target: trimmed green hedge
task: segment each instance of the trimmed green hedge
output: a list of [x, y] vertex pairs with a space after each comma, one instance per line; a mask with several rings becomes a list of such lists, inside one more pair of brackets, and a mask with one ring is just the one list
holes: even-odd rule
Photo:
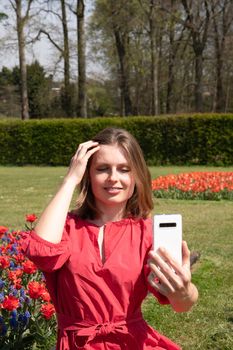
[[78, 144], [90, 139], [100, 130], [108, 126], [115, 126], [125, 128], [135, 136], [139, 142], [149, 165], [168, 164], [175, 164], [179, 165], [186, 164], [233, 165], [233, 115], [227, 114], [217, 115], [198, 114], [194, 115], [163, 116], [155, 117], [99, 118], [89, 119], [54, 119], [22, 121], [18, 120], [0, 120], [0, 164], [5, 165], [9, 164], [16, 165], [34, 164], [41, 165], [68, 165], [72, 156], [75, 152]]

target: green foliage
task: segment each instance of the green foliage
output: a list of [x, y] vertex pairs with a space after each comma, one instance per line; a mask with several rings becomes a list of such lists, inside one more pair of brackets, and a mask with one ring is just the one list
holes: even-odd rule
[[109, 81], [105, 81], [104, 83], [100, 82], [90, 81], [88, 85], [88, 115], [94, 117], [101, 116], [114, 115], [117, 109], [114, 102], [113, 93], [113, 86], [111, 82]]
[[28, 87], [29, 105], [29, 112], [31, 118], [40, 117], [45, 117], [49, 115], [50, 109], [51, 94], [52, 80], [46, 77], [46, 74], [43, 67], [38, 63], [40, 62], [36, 61], [27, 67], [27, 83]]
[[220, 115], [203, 115], [186, 115], [152, 117], [104, 118], [82, 119], [61, 119], [18, 121], [0, 121], [0, 164], [15, 164], [20, 165], [27, 164], [68, 165], [79, 143], [92, 138], [100, 130], [109, 126], [113, 126], [125, 128], [134, 135], [142, 147], [148, 165], [165, 164], [197, 164], [202, 165], [209, 164], [226, 166], [233, 164], [233, 115], [228, 114]]
[[0, 85], [3, 86], [10, 84], [13, 84], [14, 82], [13, 75], [12, 71], [8, 68], [7, 67], [3, 67], [1, 72], [0, 73]]
[[3, 20], [7, 19], [8, 17], [9, 16], [4, 13], [0, 12], [0, 21]]
[[211, 201], [215, 200], [219, 201], [220, 200], [228, 200], [233, 201], [233, 191], [229, 191], [225, 189], [219, 192], [215, 193], [210, 191], [200, 192], [195, 192], [191, 191], [185, 192], [175, 188], [172, 188], [167, 191], [163, 190], [160, 190], [154, 191], [154, 196], [157, 198], [164, 198], [188, 200], [211, 200]]
[[68, 87], [65, 89], [64, 85], [63, 87], [62, 85], [60, 97], [60, 101], [58, 101], [62, 110], [62, 115], [65, 116], [69, 118], [70, 117], [76, 116], [77, 102], [77, 94], [76, 87], [74, 83], [70, 83]]
[[[27, 83], [28, 89], [29, 109], [31, 118], [40, 117], [47, 117], [50, 115], [51, 111], [53, 97], [52, 92], [52, 81], [51, 77], [47, 77], [43, 67], [38, 63], [40, 62], [36, 61], [27, 67]], [[0, 111], [5, 114], [10, 116], [18, 114], [15, 111], [15, 105], [18, 105], [18, 110], [20, 106], [20, 97], [19, 90], [21, 82], [20, 71], [19, 67], [16, 66], [11, 70], [5, 67], [3, 67], [0, 73], [0, 101]]]

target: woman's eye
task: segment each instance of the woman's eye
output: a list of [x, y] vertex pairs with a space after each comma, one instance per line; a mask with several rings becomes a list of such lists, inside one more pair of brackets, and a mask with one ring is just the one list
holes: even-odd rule
[[[97, 172], [102, 172], [111, 171], [109, 167], [105, 166], [106, 167], [100, 167], [96, 168]], [[126, 167], [122, 168], [118, 168], [117, 171], [120, 172], [125, 173], [130, 172], [130, 168]]]
[[106, 167], [100, 167], [102, 168], [97, 168], [98, 173], [99, 172], [102, 172], [107, 171], [108, 168]]
[[123, 168], [122, 167], [121, 172], [130, 172], [130, 169], [128, 168]]

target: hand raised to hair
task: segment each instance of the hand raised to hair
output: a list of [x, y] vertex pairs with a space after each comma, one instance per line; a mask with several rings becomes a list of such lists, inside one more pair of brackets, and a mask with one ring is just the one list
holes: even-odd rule
[[166, 296], [169, 300], [173, 308], [177, 311], [187, 311], [193, 304], [196, 300], [197, 296], [197, 291], [195, 287], [191, 282], [190, 259], [190, 253], [186, 242], [184, 240], [182, 243], [182, 266], [172, 258], [166, 250], [160, 248], [157, 252], [153, 251], [149, 252], [149, 257], [148, 264], [151, 268], [151, 272], [148, 277], [148, 280], [152, 287], [162, 294]]
[[98, 142], [95, 142], [91, 140], [80, 144], [74, 156], [72, 157], [68, 171], [65, 177], [65, 180], [70, 180], [74, 181], [77, 186], [81, 181], [85, 172], [89, 158], [96, 152], [98, 151], [100, 147]]

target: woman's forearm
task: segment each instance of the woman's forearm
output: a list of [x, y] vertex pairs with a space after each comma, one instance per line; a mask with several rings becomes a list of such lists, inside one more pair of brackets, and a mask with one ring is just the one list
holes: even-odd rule
[[64, 179], [64, 181], [56, 194], [43, 212], [39, 219], [35, 229], [36, 234], [42, 238], [52, 243], [58, 243], [61, 241], [63, 229], [64, 227], [66, 218], [72, 198], [76, 185], [73, 181], [68, 180]]
[[72, 158], [68, 171], [60, 188], [49, 204], [43, 212], [35, 228], [35, 231], [37, 235], [46, 240], [53, 243], [59, 243], [61, 240], [66, 218], [75, 188], [81, 181], [86, 170], [88, 160], [95, 152], [99, 150], [99, 146], [98, 142], [90, 140], [79, 145], [79, 146], [75, 154]]

